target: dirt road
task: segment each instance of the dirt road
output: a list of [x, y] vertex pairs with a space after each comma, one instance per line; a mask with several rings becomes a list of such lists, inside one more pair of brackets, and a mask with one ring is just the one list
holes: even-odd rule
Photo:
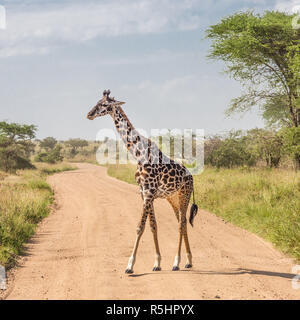
[[13, 287], [9, 290], [8, 299], [300, 299], [300, 290], [292, 289], [292, 273], [293, 261], [285, 257], [269, 244], [253, 234], [236, 227], [209, 213], [201, 211], [195, 219], [195, 228], [188, 228], [194, 263], [193, 270], [184, 270], [185, 252], [183, 252], [182, 271], [171, 272], [173, 260], [176, 252], [178, 233], [177, 222], [170, 206], [166, 200], [156, 200], [155, 207], [158, 224], [158, 233], [162, 256], [162, 272], [151, 272], [154, 261], [154, 246], [151, 232], [148, 224], [141, 242], [133, 276], [124, 273], [134, 243], [136, 226], [140, 217], [142, 203], [137, 187], [130, 185], [107, 176], [105, 168], [87, 164], [78, 164], [78, 170], [61, 173], [50, 177], [49, 181], [54, 188], [59, 207], [42, 223], [37, 234], [28, 246], [27, 256], [23, 264], [17, 271]]

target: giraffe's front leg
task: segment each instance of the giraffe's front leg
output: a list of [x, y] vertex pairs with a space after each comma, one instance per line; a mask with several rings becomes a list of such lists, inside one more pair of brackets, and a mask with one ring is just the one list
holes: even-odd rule
[[133, 273], [133, 267], [135, 263], [136, 259], [136, 256], [140, 240], [145, 228], [147, 217], [150, 211], [151, 204], [150, 204], [146, 201], [144, 201], [143, 210], [142, 216], [137, 228], [137, 234], [135, 244], [131, 255], [129, 259], [127, 267], [125, 271], [125, 273]]

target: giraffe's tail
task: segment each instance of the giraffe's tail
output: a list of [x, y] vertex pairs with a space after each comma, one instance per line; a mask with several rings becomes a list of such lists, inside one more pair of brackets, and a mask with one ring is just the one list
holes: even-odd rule
[[195, 204], [194, 189], [193, 187], [193, 203], [190, 210], [190, 214], [189, 221], [192, 227], [193, 227], [193, 222], [194, 218], [197, 214], [198, 210], [198, 206]]

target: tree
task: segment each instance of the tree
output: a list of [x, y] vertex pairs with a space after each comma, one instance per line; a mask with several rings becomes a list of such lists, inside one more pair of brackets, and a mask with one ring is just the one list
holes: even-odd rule
[[68, 141], [64, 142], [71, 147], [70, 154], [73, 158], [78, 152], [78, 148], [82, 148], [86, 146], [88, 146], [88, 141], [78, 138], [74, 138], [76, 139], [69, 139]]
[[35, 137], [36, 126], [32, 125], [25, 125], [14, 123], [9, 123], [2, 121], [4, 122], [0, 122], [0, 169], [1, 169], [7, 172], [10, 171], [15, 171], [16, 169], [29, 168], [33, 167], [29, 160], [30, 154], [34, 149], [34, 145], [31, 140]]
[[223, 143], [221, 137], [216, 135], [214, 136], [207, 137], [205, 138], [204, 149], [204, 163], [210, 165], [214, 165], [215, 163], [215, 158], [214, 160], [217, 151]]
[[57, 140], [54, 138], [52, 137], [48, 137], [44, 139], [40, 142], [40, 147], [43, 148], [47, 151], [53, 150], [57, 143]]
[[238, 13], [223, 19], [219, 23], [210, 27], [207, 31], [207, 37], [212, 40], [211, 52], [208, 57], [215, 60], [220, 59], [226, 63], [226, 72], [235, 79], [241, 81], [245, 90], [243, 95], [232, 100], [232, 104], [227, 110], [227, 115], [237, 112], [244, 112], [255, 106], [259, 106], [265, 119], [271, 124], [285, 123], [286, 125], [296, 127], [300, 125], [299, 107], [300, 85], [300, 29], [293, 28], [292, 21], [295, 15], [280, 12], [266, 11], [263, 15], [246, 12]]

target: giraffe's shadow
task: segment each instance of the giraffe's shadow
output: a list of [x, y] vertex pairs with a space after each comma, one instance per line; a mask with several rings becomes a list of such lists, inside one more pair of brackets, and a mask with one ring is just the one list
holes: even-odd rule
[[253, 275], [260, 275], [272, 277], [276, 277], [288, 279], [293, 279], [296, 275], [296, 274], [277, 272], [270, 271], [264, 270], [260, 270], [241, 268], [236, 268], [238, 269], [233, 269], [230, 271], [219, 271], [221, 270], [213, 271], [190, 270], [184, 269], [185, 270], [174, 271], [164, 270], [160, 272], [156, 272], [140, 273], [128, 275], [131, 277], [141, 277], [151, 275], [173, 275], [177, 273], [179, 274], [182, 273], [187, 273], [199, 275], [207, 275], [234, 276], [246, 274]]

